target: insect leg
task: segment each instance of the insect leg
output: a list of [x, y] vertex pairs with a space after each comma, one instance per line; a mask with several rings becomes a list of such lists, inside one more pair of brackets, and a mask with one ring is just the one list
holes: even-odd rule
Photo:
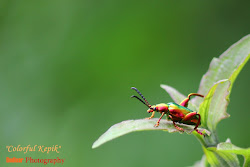
[[155, 111], [153, 111], [151, 116], [147, 118], [144, 119], [150, 119], [154, 117], [155, 113]]
[[201, 120], [200, 114], [197, 113], [197, 114], [199, 117], [198, 121], [194, 129], [194, 131], [195, 129], [198, 134], [199, 132], [199, 134], [204, 136], [205, 138], [205, 134], [204, 134], [197, 129], [200, 123], [200, 118]]
[[187, 98], [183, 100], [180, 104], [182, 106], [187, 107], [188, 106], [188, 102], [189, 102], [191, 96], [196, 96], [205, 97], [203, 95], [196, 93], [190, 93]]
[[158, 121], [157, 122], [154, 126], [154, 127], [158, 127], [160, 122], [160, 121], [164, 115], [165, 113], [166, 112], [162, 112], [162, 114]]
[[[185, 116], [181, 121], [181, 122], [185, 122], [183, 123], [188, 122], [191, 120], [197, 115], [199, 115], [195, 112], [190, 112], [192, 113], [189, 113], [186, 115]], [[199, 121], [198, 125], [201, 123]], [[197, 120], [197, 122], [198, 122], [198, 121]], [[198, 127], [199, 126], [197, 126], [197, 127]]]
[[181, 122], [185, 122], [184, 123], [191, 120], [197, 115], [199, 116], [197, 117], [199, 117], [195, 127], [194, 130], [201, 135], [206, 136], [204, 134], [197, 129], [200, 123], [200, 114], [196, 113], [197, 112], [193, 112], [188, 114], [181, 120]]
[[173, 122], [173, 124], [177, 130], [184, 132], [184, 129], [182, 128], [177, 126], [173, 120], [172, 116], [170, 114], [169, 117]]

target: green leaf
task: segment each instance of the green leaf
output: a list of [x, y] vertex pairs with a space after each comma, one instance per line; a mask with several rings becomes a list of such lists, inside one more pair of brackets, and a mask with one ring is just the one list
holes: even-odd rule
[[205, 155], [203, 155], [201, 160], [200, 160], [194, 163], [196, 164], [193, 165], [189, 167], [207, 167], [210, 165], [208, 163]]
[[[121, 122], [110, 127], [99, 139], [95, 141], [92, 147], [93, 148], [95, 148], [109, 141], [126, 134], [137, 131], [156, 130], [161, 130], [171, 132], [169, 133], [176, 132], [181, 132], [176, 129], [173, 125], [172, 121], [162, 120], [161, 121], [159, 126], [158, 127], [154, 127], [155, 123], [159, 120], [156, 118], [154, 119], [147, 120], [145, 119], [133, 120], [129, 120]], [[193, 132], [194, 126], [190, 125], [176, 123], [179, 127], [183, 128], [185, 132], [189, 134]], [[201, 128], [197, 128], [202, 132], [204, 132], [210, 135], [210, 132], [205, 129]]]
[[208, 71], [203, 77], [200, 86], [199, 93], [206, 95], [203, 102], [197, 98], [192, 101], [195, 105], [200, 105], [199, 111], [201, 115], [201, 122], [203, 127], [211, 131], [212, 135], [205, 139], [206, 146], [215, 146], [219, 143], [216, 134], [216, 127], [219, 122], [224, 119], [230, 116], [226, 111], [229, 103], [229, 97], [231, 92], [232, 86], [236, 78], [244, 66], [250, 58], [250, 35], [248, 35], [232, 46], [226, 52], [222, 54], [219, 59], [215, 58], [211, 63]]
[[205, 153], [207, 157], [208, 162], [213, 166], [232, 166], [232, 167], [236, 166], [240, 166], [239, 161], [236, 155], [236, 154], [241, 155], [243, 155], [245, 159], [244, 166], [244, 167], [248, 167], [250, 164], [250, 148], [244, 149], [236, 146], [231, 143], [230, 139], [227, 139], [227, 141], [218, 144], [217, 147], [209, 147], [207, 148], [203, 147]]
[[[169, 94], [174, 101], [174, 102], [178, 104], [182, 102], [186, 97], [187, 99], [187, 96], [185, 96], [172, 87], [167, 85], [161, 84], [160, 86]], [[198, 111], [198, 107], [191, 103], [193, 102], [189, 101], [188, 108], [189, 108], [194, 111]]]
[[229, 97], [231, 92], [232, 86], [232, 84], [239, 73], [250, 57], [250, 54], [234, 71], [233, 73], [228, 80], [222, 80], [215, 83], [209, 91], [204, 100], [201, 104], [200, 107], [199, 112], [201, 116], [201, 120], [202, 126], [212, 132], [211, 136], [205, 139], [205, 142], [207, 146], [214, 146], [219, 143], [216, 134], [216, 127], [219, 122], [223, 119], [224, 119], [230, 116], [229, 115], [226, 111], [229, 103]]
[[227, 98], [229, 93], [230, 81], [228, 80], [222, 80], [212, 85], [214, 86], [210, 89], [203, 102], [200, 106], [200, 110], [199, 112], [201, 116], [201, 120], [202, 126], [211, 130], [211, 131], [215, 131], [217, 125], [220, 120], [229, 116], [226, 112], [226, 109], [229, 102]]
[[[247, 61], [249, 60], [250, 56], [250, 35], [247, 35], [233, 45], [218, 58], [214, 58], [211, 63], [209, 69], [205, 75], [202, 78], [199, 89], [198, 93], [205, 95], [209, 93], [208, 92], [213, 85], [220, 80], [226, 79], [230, 79], [231, 83], [231, 85], [230, 90], [237, 76]], [[198, 106], [202, 103], [202, 99], [198, 98], [195, 98], [192, 102], [197, 106]]]
[[209, 147], [207, 148], [203, 147], [204, 152], [206, 156], [207, 160], [212, 167], [240, 167], [239, 161], [236, 155], [237, 154], [232, 153], [222, 152], [217, 150], [216, 147]]
[[223, 152], [226, 153], [232, 153], [240, 155], [243, 155], [245, 159], [244, 166], [246, 167], [250, 166], [250, 148], [245, 148], [247, 149], [241, 148], [236, 146], [231, 143], [230, 139], [226, 139], [228, 140], [225, 142], [219, 143], [217, 146], [217, 151]]

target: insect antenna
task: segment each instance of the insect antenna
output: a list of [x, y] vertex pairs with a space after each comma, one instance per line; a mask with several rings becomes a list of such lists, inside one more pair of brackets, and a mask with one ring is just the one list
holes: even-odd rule
[[150, 108], [145, 102], [138, 97], [134, 95], [132, 95], [131, 98], [135, 98], [142, 102], [144, 104], [148, 107]]
[[[145, 105], [148, 106], [150, 109], [151, 105], [148, 103], [148, 101], [145, 99], [145, 97], [141, 94], [141, 92], [136, 88], [135, 87], [131, 87], [131, 89], [134, 89], [144, 99], [145, 102], [142, 101], [140, 98], [138, 98], [137, 96], [134, 96], [134, 95], [130, 97], [136, 97], [137, 99], [144, 103]], [[145, 103], [146, 102], [146, 103]]]

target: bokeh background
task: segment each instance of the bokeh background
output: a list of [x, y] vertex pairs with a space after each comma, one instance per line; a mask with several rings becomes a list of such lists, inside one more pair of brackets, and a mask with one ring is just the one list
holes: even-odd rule
[[[0, 0], [0, 7], [0, 148], [0, 166], [25, 166], [33, 164], [6, 164], [6, 157], [58, 158], [65, 158], [64, 166], [122, 167], [153, 166], [189, 166], [200, 160], [203, 154], [200, 143], [192, 135], [162, 132], [138, 132], [127, 135], [107, 143], [96, 149], [91, 149], [93, 142], [112, 125], [124, 120], [148, 117], [145, 106], [136, 100], [129, 98], [135, 92], [130, 89], [131, 85], [137, 87], [152, 104], [172, 101], [168, 94], [160, 88], [160, 84], [167, 84], [174, 87], [185, 95], [197, 91], [201, 77], [206, 72], [213, 57], [219, 57], [227, 48], [250, 32], [249, 11], [250, 1], [236, 1], [232, 0], [210, 1], [122, 1], [108, 0], [104, 1], [88, 0], [77, 1], [55, 0], [32, 1]], [[228, 110], [232, 117], [221, 122], [218, 126], [219, 140], [224, 141], [229, 137], [235, 145], [242, 147], [249, 147], [249, 104], [250, 64], [247, 63], [235, 83], [231, 96], [231, 100]], [[25, 154], [21, 152], [8, 153], [6, 146], [11, 145], [15, 146], [20, 145], [24, 146], [31, 145], [62, 145], [61, 153], [50, 153], [32, 152]], [[32, 166], [44, 166], [39, 163]]]

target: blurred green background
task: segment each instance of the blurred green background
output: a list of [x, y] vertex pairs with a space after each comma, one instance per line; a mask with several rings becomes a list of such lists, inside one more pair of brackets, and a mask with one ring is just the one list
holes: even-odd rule
[[[124, 120], [144, 118], [149, 116], [146, 112], [146, 107], [136, 100], [129, 98], [135, 92], [130, 89], [131, 85], [137, 87], [152, 104], [172, 101], [168, 94], [160, 88], [160, 84], [167, 84], [174, 87], [185, 95], [197, 91], [201, 77], [206, 72], [213, 57], [217, 57], [221, 54], [230, 46], [244, 36], [248, 34], [250, 29], [249, 10], [250, 1], [235, 1], [231, 0], [213, 1], [120, 1], [108, 0], [104, 1], [86, 0], [78, 1], [54, 0], [32, 1], [0, 0], [0, 120], [1, 130], [0, 147], [0, 166], [26, 166], [31, 164], [6, 164], [6, 157], [58, 158], [65, 158], [64, 166], [78, 166], [109, 167], [166, 166], [177, 167], [191, 165], [202, 158], [203, 153], [199, 143], [194, 136], [185, 134], [171, 134], [164, 132], [140, 132], [127, 135], [110, 142], [96, 149], [91, 149], [93, 142], [112, 125]], [[222, 121], [218, 127], [219, 139], [224, 142], [229, 136], [235, 145], [242, 147], [249, 147], [249, 101], [250, 65], [248, 62], [235, 82], [228, 111], [232, 115], [229, 119]], [[32, 145], [62, 145], [60, 153], [50, 153], [32, 152], [25, 154], [21, 152], [8, 153], [6, 146], [11, 145], [16, 146], [19, 144], [23, 146]], [[40, 164], [32, 164], [36, 166], [43, 166]]]

